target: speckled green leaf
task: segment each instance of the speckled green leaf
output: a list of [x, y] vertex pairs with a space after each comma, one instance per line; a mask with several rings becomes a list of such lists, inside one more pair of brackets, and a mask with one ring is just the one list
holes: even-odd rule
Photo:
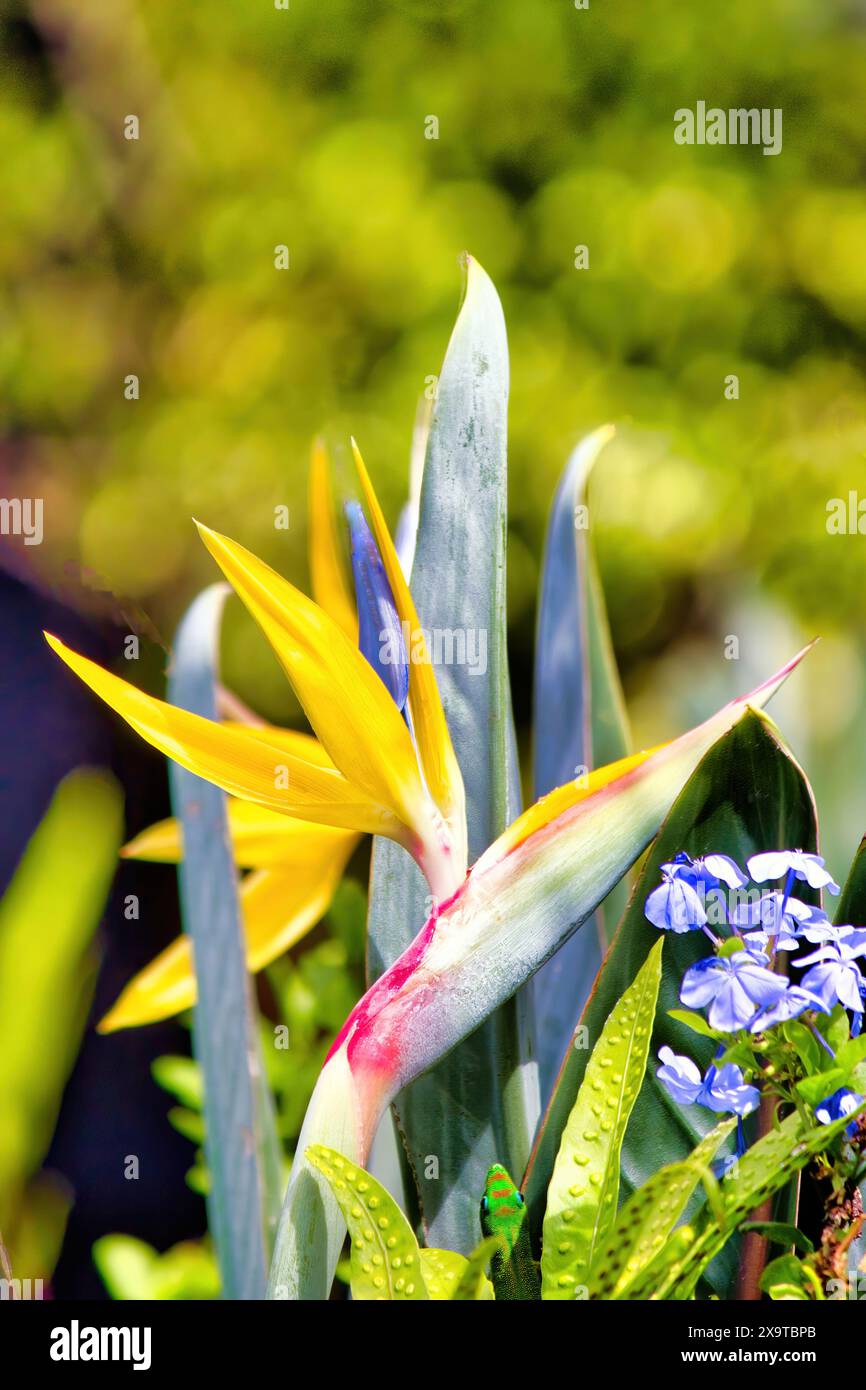
[[815, 1156], [828, 1148], [850, 1122], [851, 1115], [826, 1126], [808, 1126], [798, 1113], [786, 1117], [779, 1127], [750, 1148], [719, 1187], [719, 1213], [706, 1210], [691, 1230], [689, 1239], [672, 1240], [647, 1272], [650, 1277], [643, 1287], [633, 1289], [627, 1296], [632, 1298], [675, 1299], [690, 1298], [703, 1271], [733, 1233], [763, 1201], [777, 1191]]
[[469, 1259], [459, 1253], [436, 1248], [422, 1248], [420, 1252], [421, 1268], [430, 1299], [440, 1301], [467, 1300], [471, 1301], [492, 1300], [494, 1296], [492, 1283], [485, 1276], [485, 1267], [492, 1251], [482, 1253], [476, 1258], [475, 1252]]
[[388, 1192], [373, 1176], [334, 1150], [321, 1145], [313, 1145], [306, 1150], [307, 1159], [327, 1180], [343, 1214], [351, 1240], [351, 1287], [353, 1298], [360, 1301], [425, 1301], [429, 1295], [422, 1269], [417, 1239], [404, 1214]]
[[502, 1237], [492, 1236], [483, 1238], [464, 1262], [464, 1268], [459, 1282], [452, 1296], [454, 1301], [492, 1301], [494, 1297], [493, 1286], [486, 1272], [492, 1257], [497, 1250], [504, 1245]]
[[[676, 1224], [686, 1208], [704, 1172], [735, 1125], [735, 1119], [727, 1119], [706, 1135], [687, 1160], [664, 1167], [649, 1179], [623, 1206], [596, 1261], [588, 1284], [589, 1296], [604, 1299], [630, 1298], [630, 1290], [669, 1240]], [[672, 1249], [679, 1249], [683, 1237], [675, 1232]]]
[[661, 977], [661, 961], [664, 938], [659, 938], [634, 981], [610, 1014], [590, 1059], [577, 1099], [567, 1122], [549, 1186], [544, 1224], [541, 1266], [543, 1299], [573, 1300], [575, 1288], [585, 1283], [615, 1218], [619, 1188], [620, 1155], [626, 1128], [646, 1070]]

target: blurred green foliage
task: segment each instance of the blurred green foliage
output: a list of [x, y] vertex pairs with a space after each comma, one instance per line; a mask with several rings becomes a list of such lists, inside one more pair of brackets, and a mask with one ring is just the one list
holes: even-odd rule
[[[309, 438], [320, 429], [343, 454], [350, 430], [358, 437], [393, 520], [402, 499], [415, 402], [440, 365], [458, 296], [457, 254], [469, 247], [498, 282], [509, 326], [512, 358], [510, 603], [518, 714], [525, 727], [539, 551], [549, 497], [576, 435], [610, 418], [621, 428], [597, 476], [592, 513], [615, 637], [639, 739], [669, 734], [719, 689], [728, 694], [815, 630], [830, 638], [778, 716], [812, 770], [844, 865], [866, 820], [863, 758], [845, 752], [864, 720], [862, 537], [827, 535], [826, 502], [866, 486], [864, 397], [866, 298], [866, 131], [862, 119], [866, 10], [859, 0], [731, 0], [723, 6], [635, 0], [577, 10], [570, 0], [339, 0], [178, 5], [171, 0], [17, 0], [6, 28], [6, 81], [0, 100], [1, 414], [7, 470], [46, 502], [46, 542], [32, 563], [83, 604], [100, 588], [141, 605], [165, 635], [212, 569], [189, 524], [196, 513], [305, 583], [305, 489]], [[783, 152], [766, 158], [759, 147], [675, 146], [673, 113], [694, 103], [783, 109]], [[252, 625], [233, 612], [227, 628], [226, 677], [250, 703], [276, 719], [297, 717], [288, 689]], [[740, 636], [740, 664], [722, 661], [726, 635]], [[290, 505], [291, 531], [274, 530], [274, 506]], [[123, 398], [127, 373], [140, 377], [140, 400]], [[289, 247], [290, 269], [275, 270], [274, 247]], [[127, 115], [139, 117], [140, 139], [123, 139]], [[739, 376], [739, 400], [724, 399], [725, 377]], [[589, 269], [574, 269], [576, 245], [589, 246]]]
[[93, 938], [108, 896], [122, 834], [122, 798], [118, 784], [101, 772], [78, 768], [60, 783], [44, 816], [30, 840], [0, 905], [0, 1235], [18, 1278], [48, 1278], [52, 1274], [72, 1195], [54, 1174], [40, 1171], [58, 1116], [62, 1094], [83, 1033], [99, 958]]
[[[312, 941], [267, 969], [261, 987], [267, 1011], [258, 1014], [263, 1058], [276, 1109], [278, 1130], [289, 1164], [314, 1084], [334, 1036], [364, 988], [366, 895], [354, 880], [347, 879], [340, 885], [325, 920]], [[219, 1296], [219, 1276], [210, 1240], [187, 1241], [161, 1254], [139, 1239], [113, 1233], [96, 1242], [92, 1256], [113, 1299], [193, 1299]], [[178, 1102], [168, 1113], [169, 1122], [194, 1145], [186, 1183], [196, 1192], [207, 1192], [208, 1174], [204, 1156], [203, 1086], [200, 1065], [189, 1056], [168, 1055], [157, 1058], [152, 1067], [154, 1080]]]

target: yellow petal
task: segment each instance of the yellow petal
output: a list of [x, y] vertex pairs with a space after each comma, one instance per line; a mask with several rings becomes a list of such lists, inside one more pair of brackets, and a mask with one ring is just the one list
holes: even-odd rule
[[233, 721], [225, 721], [225, 727], [229, 729], [238, 729], [252, 733], [269, 744], [284, 749], [301, 760], [323, 767], [333, 769], [334, 765], [330, 757], [316, 738], [304, 732], [259, 722], [252, 724]]
[[288, 815], [332, 826], [385, 835], [406, 844], [409, 837], [399, 819], [352, 784], [339, 772], [298, 758], [285, 748], [266, 742], [258, 726], [226, 726], [211, 721], [151, 697], [65, 646], [60, 640], [45, 633], [49, 645], [76, 674], [153, 746], [192, 772], [207, 779], [230, 794]]
[[410, 635], [409, 704], [426, 782], [437, 805], [450, 825], [465, 835], [465, 797], [462, 777], [450, 737], [432, 663], [428, 660], [423, 633], [415, 606], [370, 479], [354, 439], [352, 446], [366, 505], [400, 619], [408, 625]]
[[339, 625], [354, 646], [358, 644], [358, 624], [355, 606], [342, 561], [336, 525], [334, 504], [327, 453], [322, 442], [316, 439], [313, 446], [310, 475], [309, 508], [310, 538], [310, 564], [313, 595], [316, 601]]
[[429, 807], [408, 729], [381, 680], [338, 625], [316, 604], [243, 547], [201, 525], [199, 531], [210, 552], [268, 638], [289, 677], [315, 733], [338, 769], [372, 800], [386, 807], [422, 840], [431, 840], [432, 830]]
[[[330, 843], [337, 854], [349, 836], [353, 843], [357, 838], [354, 832], [317, 825], [272, 811], [248, 801], [229, 798], [227, 808], [230, 835], [235, 863], [242, 868], [268, 868], [305, 867], [310, 833], [317, 837], [317, 843], [324, 847]], [[165, 863], [178, 863], [182, 856], [182, 836], [180, 824], [175, 818], [168, 818], [145, 829], [121, 850], [123, 858]]]
[[[319, 828], [307, 826], [297, 832], [291, 866], [257, 871], [245, 877], [240, 890], [247, 963], [251, 971], [256, 973], [284, 953], [310, 930], [326, 913], [358, 837], [352, 833], [328, 831], [324, 836]], [[195, 1004], [196, 992], [190, 937], [183, 935], [176, 940], [132, 980], [97, 1028], [102, 1033], [163, 1020]]]

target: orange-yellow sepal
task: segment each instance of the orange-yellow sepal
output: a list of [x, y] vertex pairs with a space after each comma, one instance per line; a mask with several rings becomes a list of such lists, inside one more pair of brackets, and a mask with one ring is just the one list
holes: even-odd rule
[[407, 653], [409, 657], [409, 705], [421, 763], [428, 788], [451, 831], [456, 846], [460, 844], [464, 857], [466, 831], [464, 786], [459, 766], [453, 748], [432, 664], [430, 660], [418, 614], [371, 481], [354, 439], [352, 443], [355, 462], [366, 506], [400, 619], [408, 630]]
[[406, 827], [410, 846], [437, 896], [447, 896], [460, 882], [465, 871], [465, 853], [444, 830], [424, 785], [409, 730], [379, 677], [335, 621], [325, 611], [242, 546], [200, 524], [200, 534], [215, 560], [267, 637], [291, 681], [313, 729], [330, 758], [345, 777]]
[[316, 439], [312, 450], [309, 488], [310, 566], [313, 596], [318, 605], [334, 619], [352, 643], [357, 646], [358, 624], [353, 598], [341, 556], [335, 518], [334, 502], [327, 453], [321, 440]]
[[218, 724], [150, 696], [65, 646], [60, 640], [46, 633], [48, 644], [76, 675], [131, 725], [143, 738], [182, 766], [233, 795], [286, 815], [351, 830], [382, 834], [405, 844], [410, 840], [405, 825], [391, 811], [374, 800], [335, 769], [298, 757], [285, 745], [267, 742], [267, 727]]
[[[278, 867], [257, 869], [242, 881], [240, 892], [247, 964], [250, 972], [258, 972], [290, 948], [325, 915], [358, 837], [354, 833], [315, 826], [279, 817], [289, 832], [281, 836], [279, 846], [283, 859]], [[194, 1005], [196, 995], [190, 938], [181, 935], [130, 982], [98, 1027], [103, 1033], [162, 1020]], [[162, 822], [162, 827], [176, 826], [175, 822]], [[234, 803], [235, 811], [244, 803]]]

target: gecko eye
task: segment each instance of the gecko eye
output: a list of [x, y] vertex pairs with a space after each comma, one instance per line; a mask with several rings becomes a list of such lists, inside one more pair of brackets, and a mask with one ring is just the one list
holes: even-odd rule
[[486, 1213], [489, 1211], [489, 1201], [486, 1193], [482, 1198], [481, 1205], [482, 1211]]
[[525, 1200], [523, 1194], [518, 1191], [516, 1194], [516, 1201], [519, 1206], [525, 1206]]

